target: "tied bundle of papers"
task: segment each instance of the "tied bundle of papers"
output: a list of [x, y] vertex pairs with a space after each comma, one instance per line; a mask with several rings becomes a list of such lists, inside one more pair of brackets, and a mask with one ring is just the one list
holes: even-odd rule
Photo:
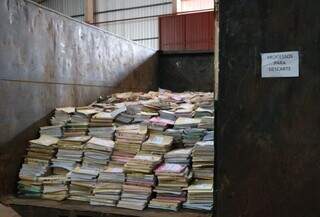
[[214, 112], [213, 107], [212, 109], [210, 108], [204, 108], [200, 107], [195, 110], [195, 114], [194, 116], [195, 118], [199, 118], [207, 116], [213, 116]]
[[213, 180], [213, 174], [214, 154], [214, 142], [212, 141], [201, 141], [196, 144], [193, 150], [192, 155], [193, 170], [194, 176], [195, 178], [200, 179]]
[[158, 185], [154, 191], [157, 192], [156, 198], [152, 199], [150, 202], [149, 207], [152, 208], [167, 209], [177, 211], [181, 206], [182, 202], [186, 201], [186, 191], [183, 190], [183, 188], [188, 187], [189, 180], [192, 178], [192, 174], [189, 172], [189, 168], [185, 165], [178, 164], [164, 163], [155, 170], [155, 173], [158, 179]]
[[67, 198], [68, 196], [68, 191], [67, 180], [66, 176], [56, 175], [51, 175], [53, 176], [41, 177], [39, 179], [43, 184], [43, 191], [42, 198], [45, 199], [53, 200], [57, 201], [61, 201]]
[[91, 127], [87, 130], [89, 130], [88, 135], [99, 138], [103, 138], [113, 140], [114, 138], [115, 129], [117, 129], [113, 126], [111, 127]]
[[89, 126], [92, 127], [109, 127], [113, 126], [113, 122], [116, 117], [117, 116], [121, 113], [127, 110], [125, 106], [120, 106], [122, 107], [117, 108], [110, 112], [100, 112], [92, 116], [90, 122]]
[[86, 144], [84, 148], [84, 155], [83, 159], [82, 166], [86, 168], [91, 168], [96, 170], [100, 170], [104, 168], [106, 166], [110, 159], [114, 146], [114, 141], [106, 139], [100, 138], [92, 137]]
[[165, 119], [158, 117], [152, 117], [152, 118], [147, 121], [146, 121], [148, 125], [148, 129], [150, 130], [150, 133], [160, 133], [160, 134], [166, 129], [170, 126], [172, 126], [174, 125], [174, 121], [166, 119]]
[[129, 159], [133, 158], [136, 153], [140, 150], [141, 146], [141, 145], [145, 140], [147, 136], [147, 127], [143, 125], [123, 125], [125, 126], [121, 126], [116, 129], [116, 133], [115, 152], [114, 152], [112, 157], [112, 161], [115, 161], [120, 164], [125, 164]]
[[64, 125], [71, 120], [71, 114], [75, 112], [75, 108], [73, 107], [66, 107], [64, 108], [56, 108], [55, 111], [54, 115], [50, 120], [51, 124], [54, 125]]
[[92, 137], [89, 136], [82, 136], [78, 137], [70, 137], [59, 140], [58, 145], [58, 151], [55, 159], [52, 160], [53, 173], [57, 175], [66, 175], [69, 171], [73, 170], [76, 166], [79, 166], [82, 161], [84, 144]]
[[181, 149], [176, 149], [169, 152], [164, 155], [165, 161], [165, 163], [172, 163], [186, 165], [190, 165], [191, 161], [191, 158], [192, 148], [185, 148]]
[[60, 125], [53, 125], [55, 126], [50, 126], [40, 127], [40, 135], [47, 135], [55, 137], [60, 138], [63, 136], [62, 126]]
[[201, 117], [201, 121], [198, 125], [198, 128], [202, 128], [210, 130], [213, 130], [214, 128], [214, 117], [208, 116], [203, 116], [205, 117]]
[[142, 144], [142, 146], [141, 150], [146, 152], [159, 154], [163, 154], [171, 150], [173, 141], [173, 137], [164, 135], [152, 134], [151, 133], [148, 140]]
[[95, 186], [96, 180], [98, 175], [98, 171], [94, 170], [84, 169], [78, 167], [69, 173], [68, 172], [68, 177], [71, 181], [69, 192], [69, 196], [68, 199], [71, 200], [84, 201], [89, 202], [92, 194], [92, 192]]
[[93, 205], [113, 206], [117, 206], [116, 205], [120, 198], [120, 196], [122, 189], [122, 184], [124, 183], [125, 179], [125, 175], [122, 167], [110, 166], [108, 166], [105, 170], [101, 171], [100, 171], [96, 186], [95, 187], [93, 191], [93, 195], [90, 199], [90, 204]]
[[183, 144], [182, 139], [183, 129], [176, 129], [172, 128], [174, 129], [167, 129], [163, 134], [168, 136], [172, 136], [173, 138], [173, 144], [174, 148], [180, 148], [184, 147]]
[[205, 129], [193, 128], [188, 128], [190, 129], [185, 129], [183, 133], [183, 142], [185, 147], [192, 147], [199, 141], [201, 141], [204, 136], [206, 131]]
[[183, 117], [179, 117], [176, 121], [174, 125], [174, 128], [177, 129], [195, 128], [197, 128], [199, 123], [201, 122], [201, 119], [197, 118], [191, 118]]
[[175, 112], [175, 116], [177, 117], [181, 117], [192, 118], [194, 113], [193, 111], [195, 107], [194, 104], [188, 103], [183, 103], [185, 104], [180, 104], [179, 107], [176, 108]]
[[151, 173], [154, 169], [162, 160], [162, 156], [147, 154], [139, 153], [132, 159], [128, 161], [125, 165], [125, 171], [127, 174], [127, 179], [121, 196], [121, 200], [118, 205], [120, 207], [124, 207], [129, 204], [129, 208], [141, 210], [145, 208], [151, 196], [152, 191], [152, 187], [155, 183], [155, 176]]
[[189, 186], [188, 189], [188, 200], [183, 205], [184, 208], [201, 210], [205, 210], [209, 211], [212, 210], [213, 206], [213, 183], [209, 181], [196, 181], [196, 182]]
[[18, 183], [18, 192], [19, 196], [40, 197], [42, 193], [42, 183], [38, 178], [46, 175], [50, 173], [49, 168], [49, 164], [55, 153], [56, 146], [58, 139], [51, 136], [43, 135], [38, 139], [29, 141], [30, 145], [28, 149], [27, 155], [21, 168], [19, 174], [20, 181]]

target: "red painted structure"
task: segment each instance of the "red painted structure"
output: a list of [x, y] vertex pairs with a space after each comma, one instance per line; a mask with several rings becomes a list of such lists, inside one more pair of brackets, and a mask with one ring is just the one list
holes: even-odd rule
[[159, 21], [160, 43], [160, 51], [174, 51], [213, 52], [214, 46], [214, 11], [207, 11], [205, 12], [193, 13], [173, 15], [168, 16], [160, 17]]

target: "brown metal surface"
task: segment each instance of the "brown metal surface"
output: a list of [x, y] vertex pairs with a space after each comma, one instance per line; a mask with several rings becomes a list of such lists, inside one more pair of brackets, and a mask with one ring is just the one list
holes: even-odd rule
[[138, 90], [147, 90], [156, 88], [157, 58], [155, 51], [91, 26], [83, 24], [55, 12], [39, 7], [33, 3], [21, 0], [12, 0], [8, 1], [0, 1], [0, 64], [1, 68], [0, 75], [0, 163], [0, 195], [14, 193], [19, 169], [28, 140], [36, 137], [39, 126], [46, 124], [50, 113], [55, 107], [75, 105], [85, 105], [93, 101], [100, 95], [106, 95], [115, 91]]
[[207, 11], [205, 12], [183, 14], [160, 17], [159, 20], [160, 44], [160, 50], [163, 51], [212, 51], [214, 48], [214, 11]]
[[[320, 42], [320, 2], [316, 0], [304, 1], [294, 0], [243, 1], [233, 0], [222, 0], [220, 4], [220, 58], [219, 99], [217, 111], [217, 152], [218, 190], [217, 217], [315, 217], [320, 216], [320, 171], [320, 100]], [[260, 53], [298, 50], [300, 54], [300, 78], [276, 78], [262, 79], [260, 69], [261, 60]]]

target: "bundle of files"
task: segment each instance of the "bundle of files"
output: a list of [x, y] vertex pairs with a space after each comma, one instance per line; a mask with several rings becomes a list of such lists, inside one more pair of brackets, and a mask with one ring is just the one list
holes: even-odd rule
[[69, 195], [68, 200], [73, 200], [89, 202], [92, 195], [93, 189], [95, 188], [96, 180], [98, 176], [98, 171], [94, 170], [87, 169], [83, 169], [78, 167], [68, 173], [68, 178], [71, 181], [69, 191]]
[[165, 119], [158, 117], [152, 117], [152, 118], [147, 121], [146, 121], [148, 125], [148, 130], [149, 128], [150, 133], [157, 133], [162, 134], [162, 132], [170, 126], [174, 125], [174, 121], [166, 119]]
[[169, 152], [164, 155], [165, 161], [165, 163], [170, 163], [186, 165], [190, 165], [191, 161], [191, 158], [192, 148], [184, 148], [180, 149], [175, 149]]
[[116, 128], [113, 126], [109, 127], [89, 127], [88, 130], [89, 130], [88, 135], [99, 138], [103, 138], [107, 139], [114, 140], [114, 136], [115, 130]]
[[42, 198], [45, 199], [60, 201], [61, 201], [67, 198], [68, 196], [68, 189], [67, 180], [66, 176], [56, 175], [50, 175], [52, 176], [40, 177], [39, 179], [43, 184], [43, 191]]
[[155, 198], [150, 201], [149, 206], [151, 208], [155, 208], [172, 210], [176, 211], [180, 208], [182, 203], [186, 201], [186, 192], [184, 188], [188, 187], [189, 182], [192, 177], [192, 175], [187, 165], [176, 164], [168, 163], [164, 163], [155, 170], [155, 173], [158, 179], [158, 184], [154, 190], [157, 193]]
[[59, 125], [63, 126], [64, 125], [71, 120], [71, 114], [75, 112], [75, 108], [73, 107], [66, 107], [64, 108], [56, 108], [55, 111], [54, 116], [51, 117], [50, 121], [52, 125]]
[[174, 148], [180, 148], [184, 147], [182, 140], [183, 129], [178, 129], [172, 128], [174, 129], [168, 129], [162, 134], [165, 135], [172, 136], [173, 138], [173, 144]]
[[202, 118], [201, 116], [201, 121], [198, 125], [198, 128], [201, 128], [213, 130], [214, 128], [214, 117], [210, 116], [203, 116]]
[[114, 146], [114, 141], [102, 138], [100, 138], [92, 137], [86, 144], [84, 147], [84, 155], [82, 163], [82, 167], [89, 168], [97, 170], [102, 170], [107, 164], [110, 160], [111, 156]]
[[120, 106], [115, 108], [111, 111], [102, 111], [95, 114], [91, 117], [89, 125], [91, 127], [112, 127], [114, 119], [121, 113], [127, 110], [125, 106]]
[[127, 177], [120, 200], [118, 206], [120, 207], [124, 207], [128, 206], [128, 208], [141, 210], [146, 207], [150, 199], [152, 192], [152, 188], [155, 184], [155, 177], [152, 172], [157, 165], [161, 163], [163, 157], [156, 155], [139, 153], [132, 159], [128, 161], [125, 165], [125, 172], [127, 173]]
[[63, 136], [63, 132], [62, 127], [61, 125], [54, 125], [52, 126], [48, 126], [40, 127], [40, 135], [47, 135], [55, 137], [60, 138]]
[[104, 170], [99, 172], [99, 176], [97, 182], [93, 191], [93, 196], [90, 197], [90, 204], [93, 205], [114, 206], [116, 206], [120, 198], [121, 193], [122, 189], [122, 184], [124, 183], [125, 179], [125, 175], [122, 167], [113, 166], [109, 166]]
[[59, 140], [58, 145], [58, 151], [56, 155], [56, 159], [52, 160], [53, 173], [57, 175], [65, 175], [76, 167], [80, 165], [82, 161], [84, 144], [92, 137], [89, 136], [82, 136], [78, 137], [70, 137], [64, 138]]
[[182, 137], [183, 137], [183, 140], [182, 140], [185, 147], [192, 147], [199, 141], [201, 141], [205, 134], [206, 130], [207, 129], [193, 128], [187, 128], [189, 129], [184, 129]]
[[115, 150], [112, 156], [112, 161], [116, 161], [120, 164], [125, 164], [130, 159], [140, 150], [141, 146], [141, 145], [145, 140], [147, 136], [147, 126], [143, 125], [137, 125], [139, 124], [135, 125], [127, 125], [121, 126], [116, 129], [116, 133], [115, 135], [116, 139], [115, 144]]
[[214, 142], [212, 141], [199, 141], [201, 142], [197, 142], [192, 152], [192, 168], [194, 175], [195, 178], [200, 179], [213, 180], [213, 175], [214, 155]]
[[200, 107], [196, 109], [195, 112], [194, 116], [195, 118], [199, 118], [209, 116], [213, 116], [214, 111], [213, 108], [204, 108]]
[[142, 151], [146, 152], [159, 154], [163, 154], [171, 150], [173, 141], [173, 137], [164, 135], [156, 134], [151, 134], [148, 139], [148, 140], [143, 143], [141, 149]]
[[175, 112], [175, 116], [177, 117], [181, 117], [192, 118], [194, 114], [194, 112], [193, 111], [195, 106], [193, 104], [189, 103], [183, 103], [185, 104], [180, 104], [179, 107], [176, 108]]
[[38, 178], [50, 174], [50, 170], [49, 165], [56, 151], [56, 146], [58, 139], [51, 136], [43, 135], [38, 139], [29, 141], [30, 144], [27, 150], [28, 151], [21, 169], [20, 168], [19, 176], [20, 180], [18, 183], [18, 194], [21, 196], [40, 197], [42, 193], [42, 183]]
[[176, 120], [176, 121], [174, 125], [174, 128], [177, 129], [182, 129], [193, 128], [197, 128], [199, 123], [201, 122], [201, 119], [197, 118], [180, 117]]
[[187, 201], [183, 205], [184, 208], [202, 210], [206, 210], [208, 211], [212, 210], [213, 206], [213, 182], [211, 181], [198, 180], [188, 187], [188, 197]]

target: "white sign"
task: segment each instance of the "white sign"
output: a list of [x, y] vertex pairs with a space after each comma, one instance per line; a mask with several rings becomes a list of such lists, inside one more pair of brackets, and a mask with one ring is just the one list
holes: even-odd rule
[[263, 53], [261, 54], [262, 60], [262, 76], [263, 78], [274, 77], [299, 77], [299, 52], [297, 51], [290, 51], [292, 52], [287, 52], [267, 53]]

